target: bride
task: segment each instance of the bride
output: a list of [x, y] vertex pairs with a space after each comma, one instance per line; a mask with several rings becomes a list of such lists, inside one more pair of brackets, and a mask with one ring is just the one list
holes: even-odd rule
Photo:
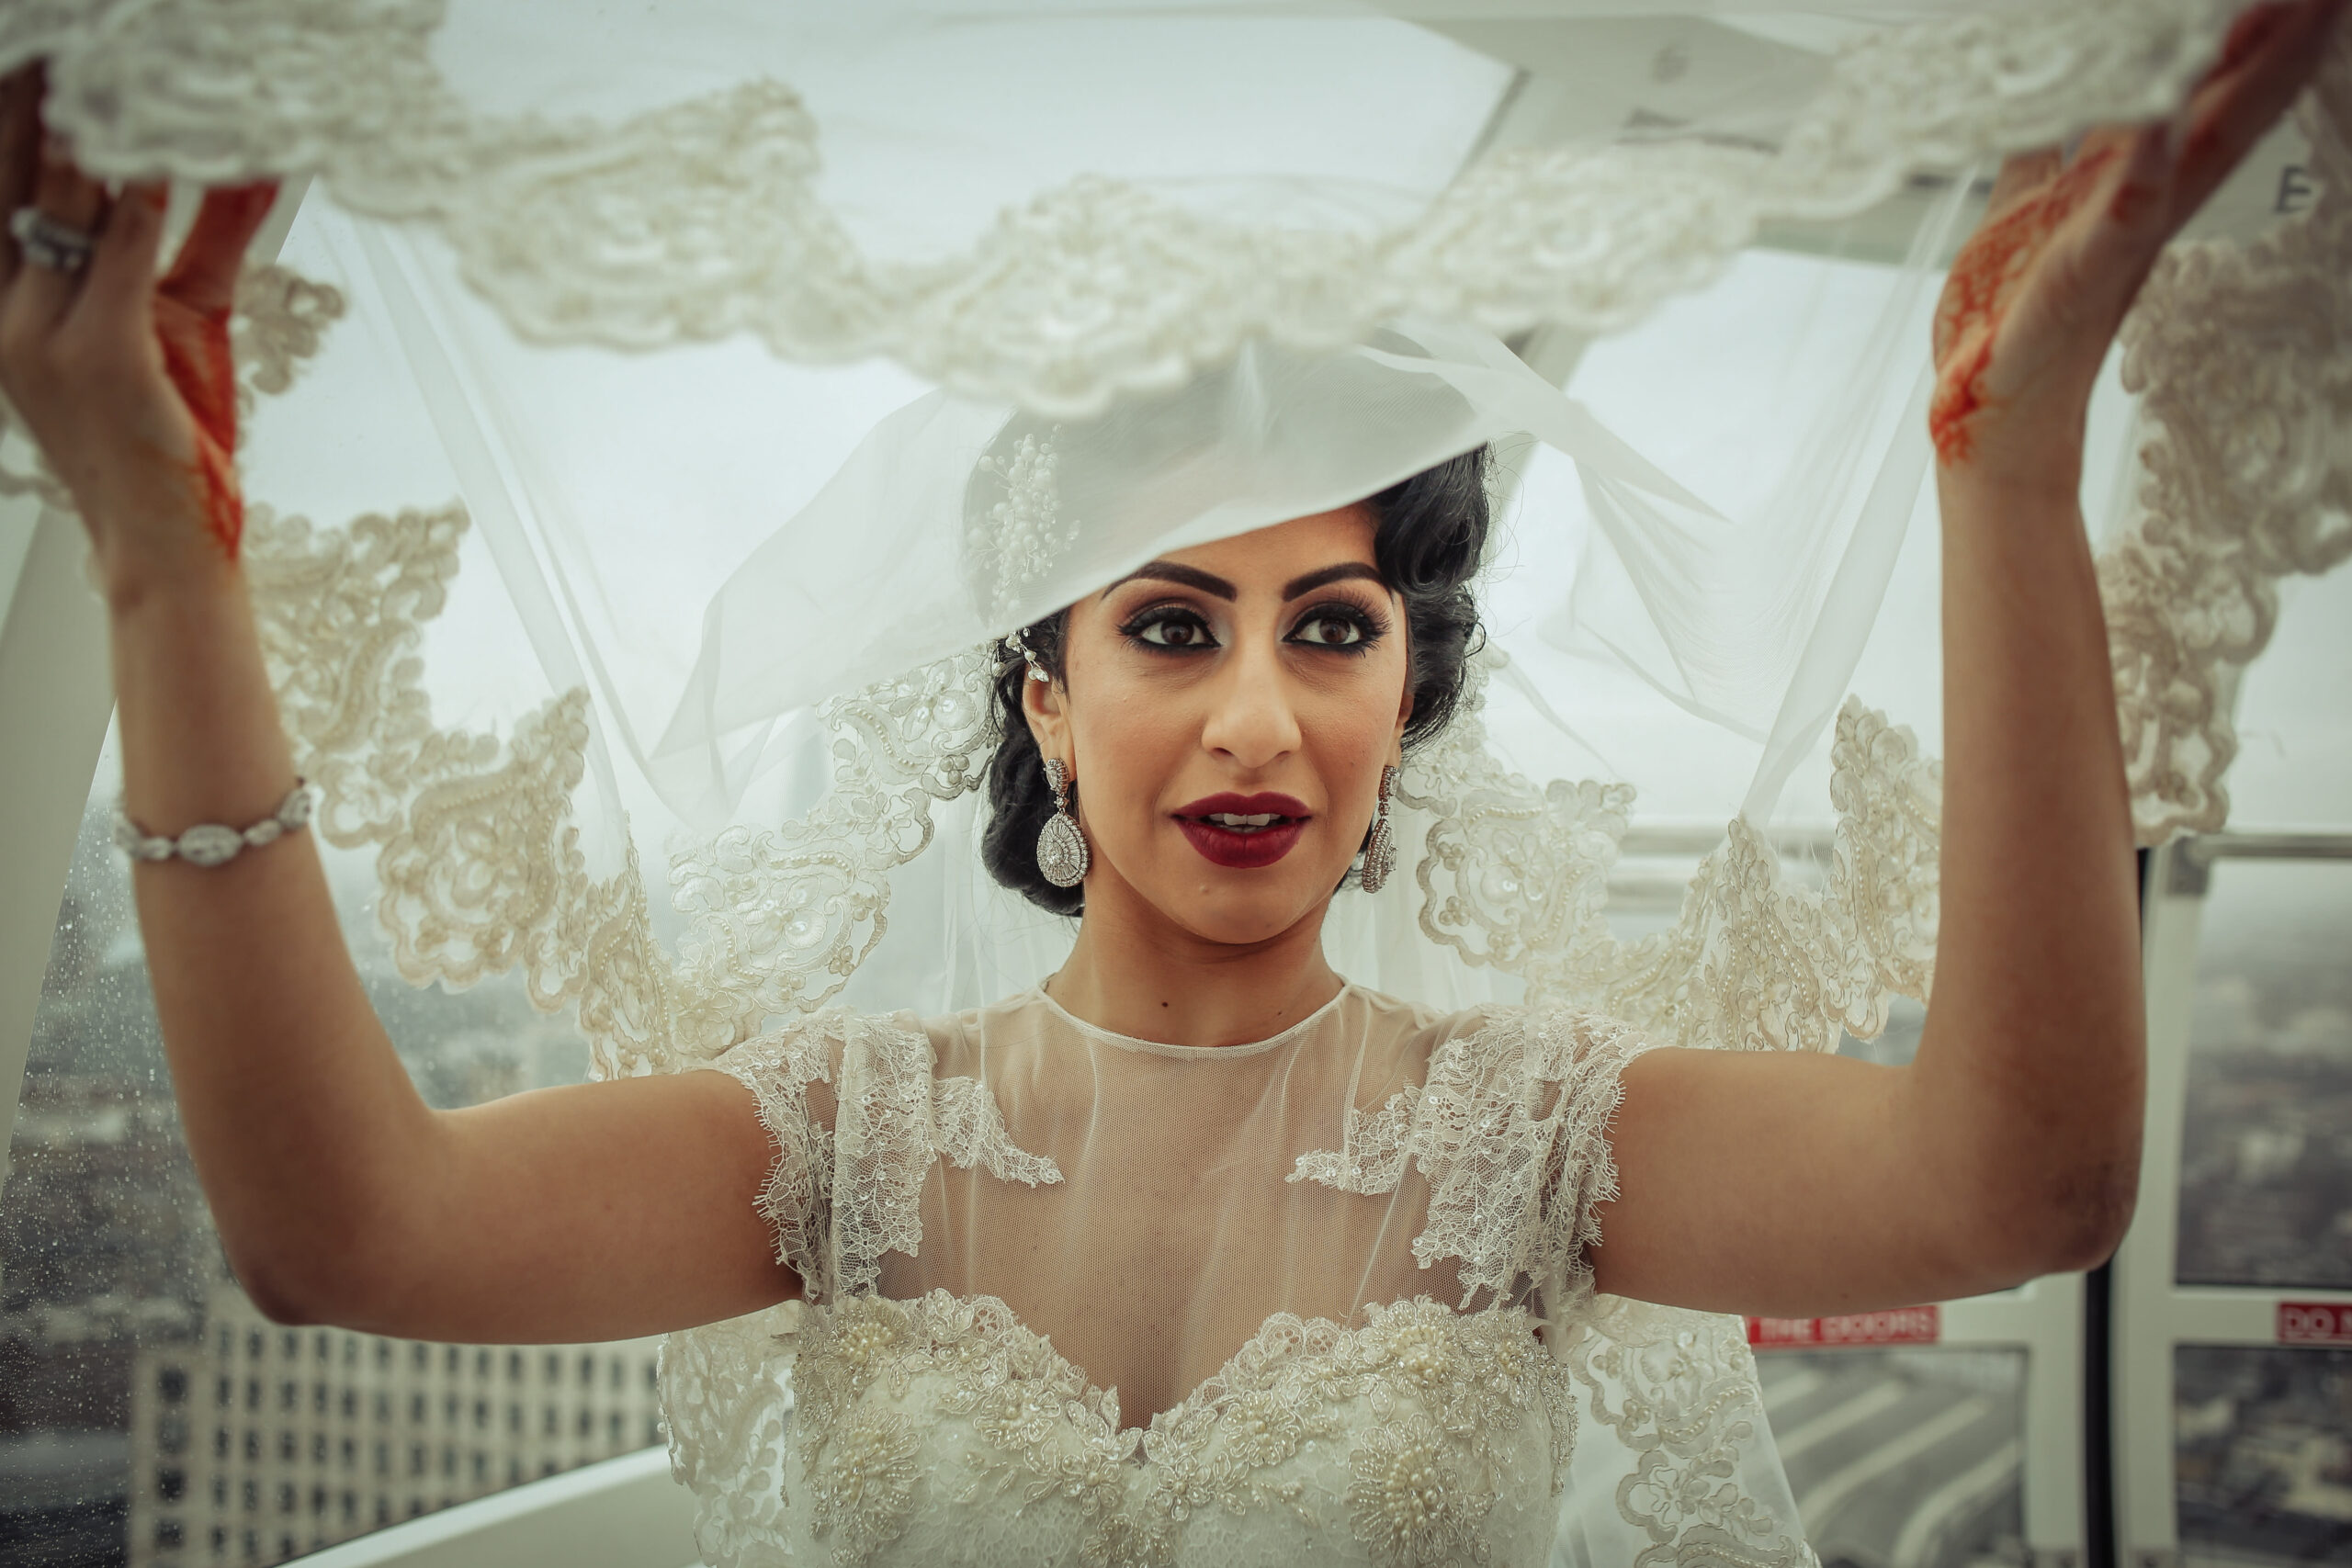
[[2341, 0], [2253, 10], [2179, 118], [2010, 161], [1946, 286], [1933, 344], [1948, 681], [1939, 985], [1915, 1065], [1893, 1069], [1823, 1055], [1657, 1049], [1608, 1019], [1541, 1008], [1438, 1012], [1348, 983], [1325, 962], [1321, 928], [1333, 899], [1390, 874], [1396, 771], [1448, 723], [1480, 634], [1469, 589], [1487, 529], [1481, 453], [1454, 458], [1353, 504], [1165, 554], [1005, 639], [985, 857], [998, 880], [1081, 923], [1068, 962], [1032, 990], [955, 1017], [822, 1013], [735, 1046], [710, 1070], [544, 1090], [447, 1113], [423, 1104], [368, 1007], [334, 919], [305, 818], [242, 579], [228, 312], [240, 256], [271, 203], [267, 186], [212, 191], [175, 263], [156, 281], [164, 191], [88, 180], [41, 131], [39, 71], [9, 78], [0, 113], [0, 207], [17, 214], [0, 260], [0, 379], [79, 507], [109, 608], [140, 919], [189, 1145], [239, 1280], [271, 1317], [433, 1339], [585, 1341], [691, 1328], [801, 1299], [789, 1440], [773, 1479], [775, 1550], [833, 1562], [1543, 1562], [1577, 1437], [1577, 1398], [1558, 1360], [1597, 1292], [1704, 1311], [1803, 1316], [1959, 1297], [2098, 1262], [2122, 1235], [2135, 1190], [2143, 1057], [2133, 858], [2105, 637], [2077, 498], [2084, 411], [2103, 355], [2154, 255], [2268, 127], [2319, 58]]

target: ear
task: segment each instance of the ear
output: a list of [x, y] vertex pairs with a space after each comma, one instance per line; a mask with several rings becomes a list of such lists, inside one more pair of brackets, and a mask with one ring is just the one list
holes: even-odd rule
[[1023, 714], [1042, 757], [1060, 759], [1076, 773], [1067, 706], [1067, 694], [1058, 682], [1038, 681], [1024, 672], [1022, 683]]

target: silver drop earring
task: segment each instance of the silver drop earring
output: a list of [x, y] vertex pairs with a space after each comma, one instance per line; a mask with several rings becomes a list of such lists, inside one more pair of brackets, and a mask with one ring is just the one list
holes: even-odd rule
[[1055, 797], [1055, 811], [1041, 830], [1037, 840], [1036, 859], [1040, 874], [1055, 886], [1068, 888], [1080, 884], [1090, 866], [1090, 852], [1082, 832], [1068, 807], [1069, 773], [1057, 758], [1046, 758], [1044, 764], [1047, 784]]
[[1364, 850], [1358, 879], [1360, 887], [1366, 893], [1376, 893], [1385, 884], [1395, 866], [1395, 837], [1390, 821], [1390, 806], [1393, 784], [1397, 770], [1393, 766], [1384, 766], [1379, 786], [1379, 794], [1375, 818]]

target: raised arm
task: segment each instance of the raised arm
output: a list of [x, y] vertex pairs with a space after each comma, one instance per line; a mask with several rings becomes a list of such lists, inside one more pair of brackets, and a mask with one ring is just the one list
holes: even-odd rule
[[2093, 133], [2067, 158], [2053, 152], [2014, 158], [2000, 174], [1985, 220], [1956, 259], [1939, 311], [1932, 423], [1942, 525], [1945, 774], [1940, 868], [1941, 923], [1934, 992], [1915, 1064], [1898, 1070], [1820, 1055], [1660, 1050], [1630, 1066], [1615, 1143], [1623, 1196], [1605, 1212], [1596, 1261], [1600, 1289], [1668, 1303], [1778, 1315], [1809, 1315], [1953, 1298], [2103, 1260], [2124, 1233], [2137, 1187], [2144, 1056], [2132, 837], [2103, 620], [2078, 499], [2083, 423], [2092, 386], [2117, 327], [2160, 249], [2275, 120], [2328, 47], [2342, 0], [2251, 10], [2177, 124]]
[[[424, 1337], [491, 1342], [576, 1341], [634, 1336], [744, 1313], [797, 1292], [752, 1207], [771, 1154], [750, 1092], [723, 1074], [703, 1073], [539, 1091], [452, 1113], [431, 1111], [416, 1093], [369, 1006], [341, 936], [313, 840], [300, 832], [209, 869], [177, 861], [136, 866], [134, 892], [164, 1042], [192, 1156], [238, 1279], [269, 1315]], [[272, 200], [268, 187], [210, 192], [174, 267], [156, 281], [164, 191], [132, 185], [112, 198], [40, 138], [39, 74], [27, 69], [0, 86], [0, 213], [30, 203], [69, 229], [100, 235], [95, 256], [80, 274], [43, 265], [0, 240], [0, 382], [72, 493], [89, 533], [107, 601], [129, 814], [150, 833], [175, 834], [198, 822], [251, 823], [272, 812], [295, 780], [236, 558], [240, 503], [232, 465], [235, 406], [226, 329], [239, 261]]]

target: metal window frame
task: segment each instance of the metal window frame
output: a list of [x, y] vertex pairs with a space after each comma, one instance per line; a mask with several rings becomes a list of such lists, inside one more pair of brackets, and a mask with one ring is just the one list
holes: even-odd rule
[[2086, 1561], [2087, 1517], [2085, 1465], [2085, 1275], [2067, 1272], [2038, 1278], [2015, 1291], [1943, 1303], [1940, 1346], [2023, 1349], [2027, 1352], [2021, 1483], [2024, 1540], [2036, 1568], [2075, 1568]]
[[82, 572], [86, 548], [76, 516], [18, 498], [0, 508], [0, 795], [9, 817], [0, 839], [0, 1186], [7, 1180], [9, 1145], [62, 890], [113, 705], [105, 611]]
[[2233, 1346], [2295, 1351], [2276, 1337], [2277, 1307], [2287, 1300], [2352, 1304], [2352, 1292], [2254, 1286], [2182, 1286], [2176, 1280], [2180, 1176], [2196, 960], [2211, 865], [2222, 858], [2352, 862], [2352, 833], [2249, 832], [2185, 837], [2153, 852], [2142, 923], [2148, 1057], [2147, 1124], [2134, 1221], [2114, 1259], [2112, 1405], [2118, 1561], [2125, 1568], [2175, 1568], [2181, 1562], [2177, 1507], [2174, 1356], [2181, 1345]]

